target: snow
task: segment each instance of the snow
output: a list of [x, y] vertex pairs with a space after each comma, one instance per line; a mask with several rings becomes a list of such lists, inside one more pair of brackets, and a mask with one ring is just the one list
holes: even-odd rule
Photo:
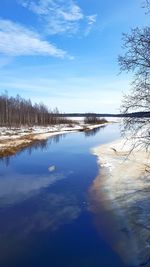
[[[149, 235], [149, 226], [150, 216], [149, 209], [150, 203], [149, 199], [150, 187], [150, 174], [145, 171], [146, 165], [150, 166], [149, 152], [139, 147], [132, 151], [131, 150], [134, 144], [134, 140], [127, 141], [124, 139], [120, 139], [108, 144], [102, 145], [93, 149], [93, 153], [98, 157], [98, 162], [100, 166], [100, 173], [93, 182], [92, 191], [94, 202], [93, 206], [97, 206], [97, 204], [107, 212], [111, 213], [111, 225], [108, 226], [113, 228], [112, 231], [114, 235], [111, 240], [114, 240], [112, 246], [118, 248], [118, 252], [124, 261], [129, 265], [135, 265], [135, 260], [137, 261], [136, 265], [140, 266], [150, 256]], [[125, 232], [120, 229], [126, 229]], [[101, 210], [100, 214], [103, 214]], [[117, 246], [121, 243], [121, 245]]]

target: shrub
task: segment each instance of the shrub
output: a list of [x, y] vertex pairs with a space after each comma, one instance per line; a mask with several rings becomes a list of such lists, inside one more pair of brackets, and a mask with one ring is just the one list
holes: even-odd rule
[[87, 124], [103, 124], [109, 122], [104, 118], [100, 118], [95, 115], [97, 114], [88, 114], [84, 119], [84, 123]]

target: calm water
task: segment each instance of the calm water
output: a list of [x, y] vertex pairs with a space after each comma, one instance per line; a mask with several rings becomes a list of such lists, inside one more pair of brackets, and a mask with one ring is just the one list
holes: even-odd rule
[[94, 179], [98, 173], [98, 167], [96, 161], [96, 157], [89, 152], [91, 148], [100, 144], [108, 142], [113, 140], [119, 136], [119, 130], [117, 125], [111, 125], [104, 128], [86, 133], [73, 133], [52, 138], [46, 141], [37, 143], [33, 146], [20, 152], [15, 156], [0, 161], [0, 267], [71, 267], [125, 267], [118, 255], [113, 251], [103, 237], [103, 233], [97, 230], [93, 216], [89, 209], [89, 199], [88, 195], [89, 189]]

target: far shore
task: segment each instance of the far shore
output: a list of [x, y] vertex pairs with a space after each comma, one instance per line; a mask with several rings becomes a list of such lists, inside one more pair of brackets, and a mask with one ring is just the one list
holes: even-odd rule
[[13, 128], [11, 129], [3, 127], [0, 128], [0, 157], [4, 157], [12, 155], [16, 153], [26, 147], [37, 141], [44, 140], [54, 136], [64, 134], [78, 132], [83, 131], [87, 131], [92, 130], [96, 128], [102, 127], [108, 124], [109, 122], [108, 123], [91, 125], [80, 122], [81, 123], [70, 125], [61, 125], [42, 127], [29, 127]]
[[[92, 151], [97, 157], [100, 168], [99, 174], [94, 181], [90, 190], [91, 206], [91, 210], [95, 215], [97, 224], [104, 228], [104, 234], [113, 248], [127, 264], [132, 265], [145, 266], [149, 266], [150, 262], [150, 229], [149, 225], [150, 219], [150, 173], [146, 171], [147, 168], [150, 164], [149, 152], [142, 149], [137, 149], [131, 152], [132, 144], [131, 142], [127, 142], [122, 138], [111, 143], [99, 146]], [[111, 220], [111, 227], [108, 223], [109, 219]]]

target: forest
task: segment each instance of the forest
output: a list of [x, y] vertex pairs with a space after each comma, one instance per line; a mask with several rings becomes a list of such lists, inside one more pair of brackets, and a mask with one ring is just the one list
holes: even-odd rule
[[13, 127], [30, 126], [37, 125], [42, 126], [58, 124], [64, 123], [68, 120], [67, 119], [63, 117], [59, 117], [59, 112], [57, 108], [53, 109], [55, 110], [50, 110], [47, 106], [42, 103], [38, 103], [32, 104], [31, 100], [29, 99], [27, 100], [23, 98], [18, 95], [15, 97], [9, 97], [6, 91], [5, 93], [1, 94], [0, 97], [0, 126], [3, 127]]

